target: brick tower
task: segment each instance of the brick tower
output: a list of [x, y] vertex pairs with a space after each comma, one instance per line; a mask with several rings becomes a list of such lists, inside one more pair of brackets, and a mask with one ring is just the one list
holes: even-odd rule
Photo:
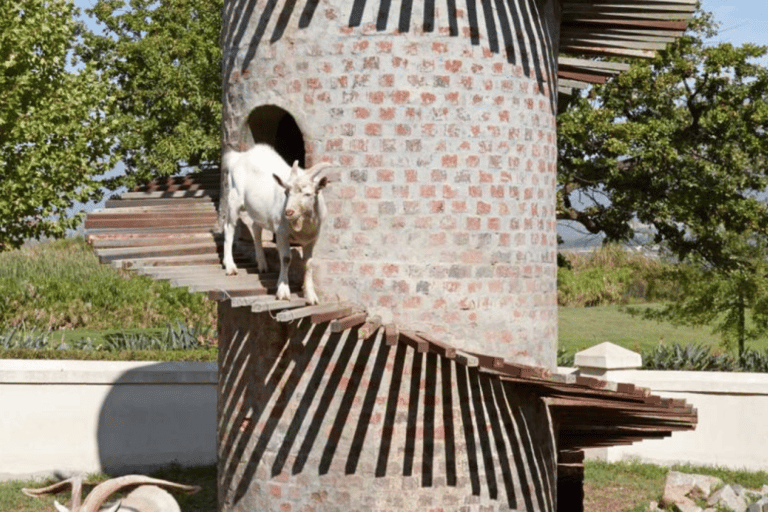
[[554, 366], [557, 334], [555, 189], [556, 143], [554, 104], [558, 15], [553, 1], [468, 2], [465, 10], [453, 2], [313, 0], [307, 2], [226, 2], [224, 35], [225, 77], [224, 97], [225, 145], [246, 147], [254, 141], [273, 142], [288, 160], [329, 161], [337, 165], [339, 180], [325, 191], [329, 214], [321, 244], [315, 252], [317, 285], [326, 298], [353, 299], [402, 323], [449, 337], [459, 348], [549, 367]]

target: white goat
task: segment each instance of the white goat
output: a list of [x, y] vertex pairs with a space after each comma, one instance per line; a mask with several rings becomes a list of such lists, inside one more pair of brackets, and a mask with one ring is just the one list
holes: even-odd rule
[[291, 260], [290, 243], [296, 243], [302, 246], [304, 274], [303, 290], [305, 299], [312, 304], [319, 303], [314, 288], [311, 262], [313, 249], [318, 238], [326, 210], [321, 191], [328, 184], [328, 178], [322, 175], [322, 171], [331, 164], [322, 162], [305, 171], [300, 168], [296, 160], [291, 168], [270, 145], [258, 144], [245, 152], [227, 150], [222, 156], [222, 167], [229, 170], [229, 190], [226, 222], [224, 228], [225, 235], [223, 264], [228, 276], [238, 273], [232, 255], [232, 246], [236, 222], [244, 211], [251, 220], [249, 227], [254, 243], [258, 272], [267, 272], [267, 265], [262, 244], [262, 229], [267, 229], [275, 233], [280, 262], [280, 269], [276, 296], [278, 300], [290, 300], [288, 271]]
[[[121, 477], [110, 479], [96, 486], [81, 503], [82, 487], [83, 481], [81, 476], [75, 476], [43, 488], [37, 489], [22, 489], [23, 494], [33, 497], [38, 497], [57, 494], [71, 487], [72, 491], [71, 505], [69, 509], [54, 500], [54, 506], [58, 512], [181, 512], [178, 503], [164, 488], [189, 494], [194, 494], [201, 489], [197, 486], [189, 486], [140, 475], [128, 475]], [[110, 495], [125, 487], [137, 487], [123, 499], [104, 509], [99, 509]]]

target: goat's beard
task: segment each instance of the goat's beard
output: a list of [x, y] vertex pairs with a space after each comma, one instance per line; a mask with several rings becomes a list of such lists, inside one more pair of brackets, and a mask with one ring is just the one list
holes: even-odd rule
[[293, 231], [297, 232], [301, 231], [303, 227], [304, 217], [303, 215], [299, 215], [295, 220], [291, 221], [291, 226]]

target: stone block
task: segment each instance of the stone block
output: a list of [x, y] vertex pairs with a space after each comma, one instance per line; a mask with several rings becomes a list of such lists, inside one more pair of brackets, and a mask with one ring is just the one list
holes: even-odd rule
[[[714, 488], [724, 484], [719, 478], [703, 475], [682, 473], [674, 471], [669, 471], [665, 484], [664, 497], [662, 503], [671, 505], [676, 502], [675, 499], [681, 496], [693, 503], [693, 500], [708, 498]], [[682, 500], [680, 502], [688, 503]]]
[[602, 370], [610, 370], [632, 368], [637, 368], [642, 366], [642, 358], [639, 354], [609, 342], [605, 342], [576, 353], [574, 359], [575, 365], [581, 368], [592, 368]]
[[721, 507], [734, 512], [746, 512], [747, 508], [746, 500], [738, 494], [733, 486], [727, 485], [711, 495], [708, 500], [709, 504]]
[[768, 512], [768, 497], [762, 497], [754, 503], [748, 507], [747, 512]]

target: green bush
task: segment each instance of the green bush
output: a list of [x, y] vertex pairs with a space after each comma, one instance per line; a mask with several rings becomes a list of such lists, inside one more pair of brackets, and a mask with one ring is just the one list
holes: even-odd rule
[[42, 331], [80, 328], [99, 329], [117, 328], [124, 329], [161, 327], [170, 321], [199, 322], [215, 329], [215, 305], [202, 294], [193, 294], [182, 288], [172, 288], [169, 284], [100, 264], [92, 251], [81, 237], [52, 242], [30, 243], [20, 249], [0, 254], [0, 330], [21, 326]]
[[627, 250], [618, 245], [607, 245], [587, 254], [563, 254], [564, 264], [558, 267], [558, 305], [563, 306], [594, 306], [616, 304], [624, 305], [635, 302], [648, 302], [668, 298], [674, 294], [676, 288], [665, 278], [668, 265], [661, 261], [639, 253]]
[[746, 350], [741, 361], [735, 356], [729, 353], [724, 353], [714, 347], [702, 345], [682, 345], [675, 343], [673, 344], [659, 344], [654, 349], [642, 352], [643, 369], [654, 370], [712, 371], [739, 372], [755, 372], [768, 373], [768, 349], [762, 351], [751, 349]]

